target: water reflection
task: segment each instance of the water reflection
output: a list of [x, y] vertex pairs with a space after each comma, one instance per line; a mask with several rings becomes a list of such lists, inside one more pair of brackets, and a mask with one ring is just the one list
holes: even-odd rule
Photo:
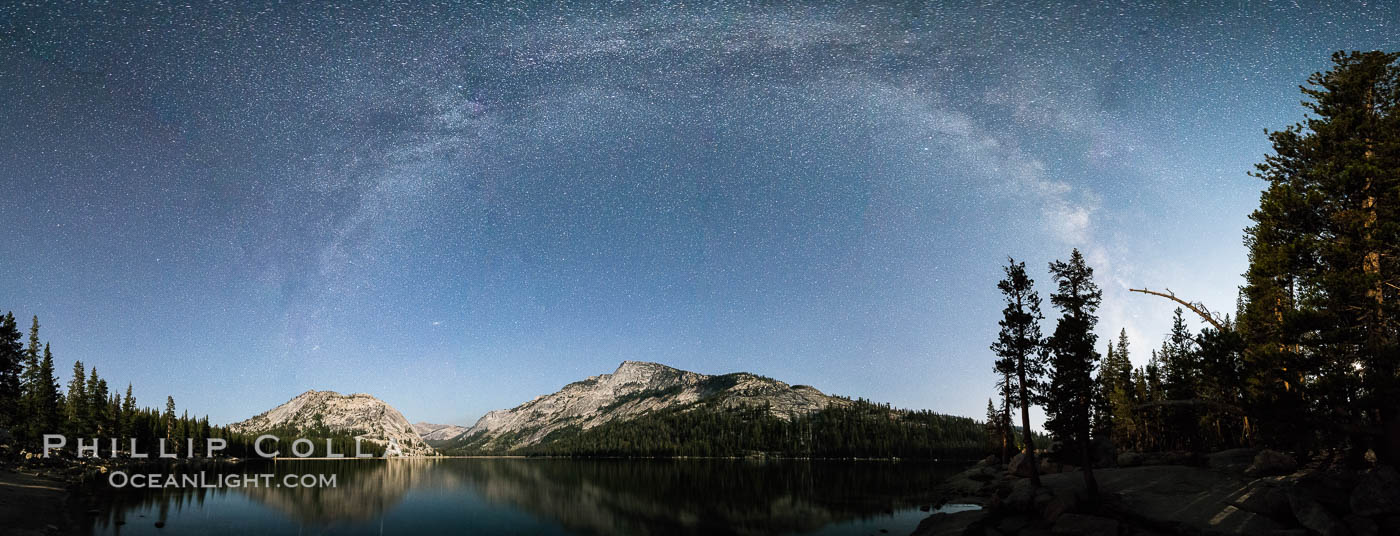
[[927, 490], [960, 467], [920, 463], [703, 460], [405, 459], [395, 460], [297, 461], [240, 468], [243, 473], [294, 474], [334, 474], [337, 486], [330, 488], [257, 487], [253, 488], [181, 489], [103, 494], [98, 515], [90, 517], [91, 533], [149, 533], [157, 520], [166, 526], [164, 533], [298, 533], [309, 527], [323, 533], [458, 532], [468, 525], [480, 532], [587, 534], [762, 534], [805, 533], [855, 520], [905, 514], [931, 500]]

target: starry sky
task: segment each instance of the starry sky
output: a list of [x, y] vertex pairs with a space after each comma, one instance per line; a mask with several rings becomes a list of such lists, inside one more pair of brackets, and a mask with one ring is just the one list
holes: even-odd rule
[[1302, 119], [1297, 86], [1339, 49], [1400, 49], [1400, 9], [1393, 2], [909, 3], [560, 3], [126, 2], [3, 3], [0, 15], [0, 310], [39, 316], [64, 378], [77, 358], [151, 406], [172, 394], [180, 406], [224, 424], [264, 411], [310, 388], [375, 394], [411, 419], [462, 424], [633, 359], [707, 373], [749, 371], [843, 395], [980, 417], [993, 383], [990, 351], [1002, 305], [995, 284], [1008, 255], [1027, 261], [1042, 293], [1050, 289], [1046, 263], [1084, 250], [1105, 292], [1101, 334], [1128, 330], [1137, 364], [1163, 339], [1172, 304], [1126, 291], [1129, 286], [1165, 287], [1229, 313], [1246, 263], [1241, 237], [1263, 182], [1246, 175], [1269, 149], [1264, 133]]

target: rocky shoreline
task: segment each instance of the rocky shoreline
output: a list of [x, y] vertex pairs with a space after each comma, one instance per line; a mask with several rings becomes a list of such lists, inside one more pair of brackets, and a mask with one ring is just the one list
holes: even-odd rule
[[947, 480], [939, 491], [943, 501], [983, 505], [983, 510], [931, 515], [920, 524], [913, 536], [1144, 536], [1161, 535], [1372, 536], [1400, 534], [1400, 474], [1391, 466], [1348, 468], [1325, 456], [1300, 466], [1288, 455], [1268, 450], [1235, 449], [1202, 456], [1185, 453], [1128, 453], [1118, 456], [1117, 463], [1094, 470], [1101, 497], [1095, 504], [1086, 499], [1082, 474], [1077, 468], [1041, 462], [1043, 487], [1032, 489], [1020, 456], [1007, 466], [988, 459]]

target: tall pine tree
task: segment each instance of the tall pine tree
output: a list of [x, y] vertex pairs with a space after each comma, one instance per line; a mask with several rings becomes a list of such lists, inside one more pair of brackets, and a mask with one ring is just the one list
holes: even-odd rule
[[61, 425], [63, 418], [58, 384], [55, 376], [53, 358], [49, 344], [45, 344], [42, 357], [26, 389], [26, 399], [29, 421], [28, 436], [32, 439], [41, 438], [43, 434], [62, 433]]
[[1015, 389], [1015, 400], [1019, 403], [1022, 428], [1022, 442], [1030, 461], [1032, 485], [1038, 487], [1040, 483], [1030, 423], [1029, 408], [1032, 402], [1038, 398], [1042, 390], [1041, 380], [1045, 373], [1044, 343], [1039, 323], [1043, 318], [1040, 308], [1041, 299], [1034, 289], [1034, 281], [1027, 275], [1024, 263], [1008, 259], [1008, 264], [1004, 269], [1006, 277], [997, 284], [1005, 300], [998, 338], [990, 347], [999, 358], [996, 369], [1008, 378], [1007, 372], [1014, 373]]
[[1051, 375], [1046, 407], [1048, 418], [1046, 426], [1072, 452], [1078, 451], [1083, 468], [1086, 490], [1091, 500], [1097, 499], [1097, 485], [1092, 472], [1093, 460], [1090, 434], [1092, 404], [1096, 391], [1093, 372], [1099, 357], [1096, 350], [1097, 340], [1094, 330], [1097, 323], [1096, 312], [1103, 295], [1093, 280], [1093, 272], [1080, 252], [1074, 249], [1068, 262], [1058, 261], [1050, 263], [1050, 271], [1057, 284], [1057, 292], [1051, 295], [1051, 303], [1062, 312], [1047, 346], [1051, 349]]
[[65, 405], [65, 415], [70, 437], [90, 437], [87, 419], [88, 414], [87, 405], [85, 371], [81, 361], [76, 361], [73, 370], [73, 375], [68, 384]]

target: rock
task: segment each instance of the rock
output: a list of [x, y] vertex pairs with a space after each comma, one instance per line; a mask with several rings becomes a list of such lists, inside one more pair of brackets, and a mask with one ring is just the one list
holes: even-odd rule
[[1247, 489], [1236, 498], [1232, 504], [1242, 510], [1265, 515], [1277, 519], [1288, 519], [1292, 517], [1292, 509], [1286, 492], [1277, 486], [1265, 484], [1261, 481], [1256, 481]]
[[[250, 435], [259, 434], [282, 427], [293, 427], [301, 429], [323, 426], [332, 431], [352, 432], [370, 442], [387, 446], [392, 439], [404, 455], [415, 456], [433, 455], [434, 450], [429, 447], [398, 410], [386, 403], [368, 394], [343, 395], [332, 391], [319, 391], [311, 390], [295, 397], [287, 402], [256, 416], [229, 426], [230, 430]], [[294, 454], [283, 449], [280, 455], [289, 457]], [[355, 452], [339, 452], [346, 456], [353, 456]]]
[[1374, 521], [1368, 518], [1353, 514], [1347, 516], [1344, 520], [1354, 536], [1379, 536], [1379, 525]]
[[986, 511], [980, 510], [966, 511], [948, 514], [943, 513], [933, 514], [921, 521], [911, 536], [961, 536], [968, 530], [970, 526], [983, 520], [986, 516]]
[[1022, 452], [1015, 455], [1008, 466], [1008, 472], [1015, 476], [1025, 478], [1032, 476], [1032, 457], [1026, 453]]
[[966, 472], [966, 478], [978, 482], [988, 482], [996, 479], [998, 475], [998, 472], [996, 468], [987, 466], [976, 466], [974, 470]]
[[1297, 462], [1291, 455], [1268, 449], [1259, 452], [1255, 457], [1251, 465], [1246, 469], [1245, 474], [1253, 476], [1261, 476], [1282, 475], [1292, 473], [1297, 467]]
[[1077, 536], [1118, 536], [1119, 523], [1116, 519], [1080, 514], [1069, 513], [1061, 516], [1053, 523], [1051, 532], [1056, 535]]
[[1047, 458], [1041, 458], [1039, 467], [1041, 474], [1056, 474], [1066, 472], [1072, 472], [1078, 469], [1076, 466], [1069, 464], [1054, 462]]
[[981, 461], [981, 464], [986, 465], [996, 465], [1000, 460], [998, 456], [994, 455], [989, 455]]
[[1044, 487], [1037, 490], [1028, 485], [1015, 487], [1012, 492], [1005, 497], [1001, 503], [1005, 508], [1019, 512], [1030, 512], [1033, 506], [1035, 497], [1037, 493], [1044, 490]]
[[1247, 469], [1252, 463], [1254, 458], [1257, 454], [1257, 450], [1248, 448], [1240, 448], [1221, 451], [1206, 456], [1206, 463], [1209, 468], [1217, 470], [1222, 470], [1236, 472], [1241, 472]]
[[411, 425], [414, 431], [426, 442], [431, 443], [441, 441], [447, 441], [461, 436], [467, 432], [469, 428], [453, 425], [427, 423], [420, 421]]
[[1077, 497], [1073, 491], [1068, 489], [1056, 489], [1051, 494], [1038, 496], [1035, 505], [1044, 520], [1048, 522], [1054, 522], [1062, 516], [1075, 510], [1078, 506], [1079, 502]]
[[1323, 536], [1350, 536], [1350, 530], [1342, 520], [1330, 512], [1319, 503], [1298, 490], [1290, 490], [1288, 496], [1295, 519], [1304, 527]]
[[1349, 502], [1351, 510], [1357, 515], [1371, 517], [1400, 513], [1400, 475], [1393, 466], [1380, 466], [1365, 473], [1360, 479], [1350, 496]]
[[[1264, 534], [1284, 526], [1265, 515], [1244, 510], [1232, 505], [1250, 487], [1250, 482], [1239, 475], [1190, 466], [1162, 465], [1095, 470], [1102, 503], [1101, 508], [1110, 507], [1108, 511], [1122, 513], [1169, 534]], [[1053, 489], [1069, 489], [1081, 494], [1084, 487], [1082, 473], [1066, 473], [1046, 476], [1043, 484]], [[1290, 510], [1285, 518], [1292, 524]]]
[[1018, 515], [1012, 515], [1004, 518], [997, 524], [996, 529], [1005, 534], [1017, 534], [1031, 524], [1030, 520], [1024, 516]]

